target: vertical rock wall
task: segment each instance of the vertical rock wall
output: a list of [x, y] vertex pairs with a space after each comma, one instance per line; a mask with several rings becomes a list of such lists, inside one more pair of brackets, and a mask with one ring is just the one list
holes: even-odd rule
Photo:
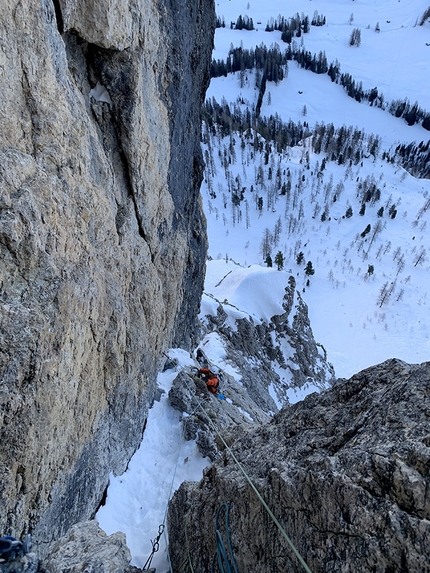
[[39, 547], [64, 533], [75, 522], [92, 516], [106, 486], [110, 472], [122, 472], [140, 440], [153, 391], [160, 353], [171, 343], [189, 345], [196, 334], [196, 320], [202, 288], [206, 247], [205, 224], [199, 196], [202, 168], [200, 145], [200, 106], [209, 80], [208, 69], [213, 41], [214, 9], [210, 0], [1, 0], [0, 26], [0, 531], [19, 537], [26, 531], [32, 532]]

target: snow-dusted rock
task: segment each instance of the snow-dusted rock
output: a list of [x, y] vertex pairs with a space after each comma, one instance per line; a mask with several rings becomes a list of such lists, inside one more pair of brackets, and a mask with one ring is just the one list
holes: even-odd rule
[[[249, 432], [232, 445], [232, 451], [312, 571], [348, 572], [377, 571], [427, 572], [430, 558], [430, 364], [412, 365], [393, 359], [359, 373], [348, 380], [338, 380], [332, 388], [319, 395], [313, 393], [303, 401], [283, 408], [270, 423]], [[269, 516], [229, 452], [224, 451], [222, 458], [209, 467], [199, 484], [185, 483], [175, 495], [169, 509], [170, 553], [174, 569], [190, 555], [195, 571], [208, 571], [215, 551], [215, 515], [221, 503], [230, 502], [230, 534], [239, 571], [266, 573], [303, 570], [285, 539]], [[183, 523], [188, 537], [185, 543]]]
[[[200, 347], [210, 346], [210, 336], [217, 336], [224, 349], [224, 362], [236, 371], [251, 398], [266, 412], [273, 412], [288, 401], [289, 390], [306, 386], [318, 390], [325, 389], [334, 378], [334, 369], [327, 359], [325, 349], [315, 341], [308, 315], [308, 309], [296, 287], [296, 282], [293, 276], [255, 265], [245, 268], [230, 264], [226, 275], [215, 285], [211, 284], [210, 279], [206, 281], [201, 313], [206, 336]], [[221, 261], [209, 261], [208, 272], [220, 277], [219, 267], [227, 266]]]
[[223, 437], [229, 443], [250, 429], [269, 420], [268, 414], [249, 395], [245, 388], [235, 381], [233, 377], [222, 371], [222, 384], [219, 390], [226, 399], [222, 399], [208, 392], [205, 382], [192, 372], [181, 371], [175, 379], [169, 392], [169, 399], [172, 406], [185, 414], [183, 420], [184, 435], [187, 440], [195, 439], [202, 456], [215, 460], [226, 447], [217, 434], [221, 428]]

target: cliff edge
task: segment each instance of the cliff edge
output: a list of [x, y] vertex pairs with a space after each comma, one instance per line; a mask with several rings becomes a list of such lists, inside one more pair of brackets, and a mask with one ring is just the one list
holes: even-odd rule
[[215, 17], [212, 0], [144, 0], [3, 0], [0, 21], [0, 360], [0, 531], [19, 538], [30, 531], [41, 555], [45, 544], [63, 535], [75, 522], [93, 517], [107, 484], [110, 472], [122, 473], [141, 439], [149, 405], [152, 401], [160, 354], [171, 344], [191, 347], [195, 340], [207, 246], [199, 189], [202, 177], [200, 141], [200, 109], [208, 83]]

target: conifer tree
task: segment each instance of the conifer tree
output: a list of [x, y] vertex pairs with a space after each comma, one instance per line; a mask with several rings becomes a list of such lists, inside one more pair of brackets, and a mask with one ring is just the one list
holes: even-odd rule
[[363, 238], [369, 233], [371, 229], [371, 225], [369, 224], [368, 224], [364, 231], [361, 233], [361, 237]]
[[358, 28], [354, 28], [352, 32], [349, 40], [349, 44], [352, 46], [357, 46], [358, 48], [361, 44], [361, 30]]
[[284, 266], [284, 256], [282, 252], [280, 251], [279, 250], [275, 257], [274, 261], [277, 266], [278, 270], [282, 270]]
[[397, 210], [394, 204], [389, 208], [389, 215], [391, 219], [393, 219], [395, 218], [397, 214]]
[[305, 272], [306, 275], [309, 276], [314, 275], [315, 271], [314, 269], [311, 261], [308, 261], [306, 265]]

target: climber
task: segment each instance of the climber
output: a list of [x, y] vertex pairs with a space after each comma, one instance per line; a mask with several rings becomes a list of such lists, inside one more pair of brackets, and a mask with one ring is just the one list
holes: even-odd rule
[[206, 383], [208, 389], [212, 394], [216, 394], [219, 386], [219, 379], [207, 368], [199, 368], [198, 372], [200, 376]]

